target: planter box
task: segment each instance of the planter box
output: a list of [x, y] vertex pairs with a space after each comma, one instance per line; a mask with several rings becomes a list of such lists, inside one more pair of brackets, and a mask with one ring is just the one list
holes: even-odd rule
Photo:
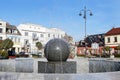
[[10, 59], [15, 59], [17, 57], [15, 56], [9, 56]]

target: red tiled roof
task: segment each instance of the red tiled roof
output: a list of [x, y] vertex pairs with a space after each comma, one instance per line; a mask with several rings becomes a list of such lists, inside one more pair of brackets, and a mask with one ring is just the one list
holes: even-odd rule
[[105, 36], [112, 35], [120, 35], [120, 27], [118, 28], [113, 28], [106, 33]]

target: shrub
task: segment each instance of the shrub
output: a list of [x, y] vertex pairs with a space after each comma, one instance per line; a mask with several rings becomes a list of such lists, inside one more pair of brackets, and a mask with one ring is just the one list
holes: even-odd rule
[[32, 54], [32, 57], [35, 58], [39, 58], [39, 55], [37, 54]]
[[30, 56], [28, 54], [24, 54], [23, 58], [24, 57], [26, 58]]
[[114, 56], [120, 58], [120, 54], [116, 53], [115, 52]]
[[39, 50], [43, 48], [41, 47], [43, 47], [41, 42], [36, 42], [36, 46], [38, 49]]
[[5, 50], [0, 50], [0, 57], [3, 58], [8, 58], [8, 52]]
[[0, 49], [7, 49], [5, 50], [12, 48], [13, 44], [12, 40], [8, 39], [6, 39], [0, 43]]
[[15, 55], [18, 59], [20, 56], [19, 54], [15, 54]]
[[101, 57], [106, 58], [110, 57], [110, 54], [106, 53], [102, 53], [101, 56]]
[[17, 58], [21, 57], [25, 57], [26, 58], [30, 56], [27, 54], [17, 54], [15, 55]]
[[100, 55], [98, 54], [92, 54], [92, 56], [100, 57]]
[[85, 57], [87, 55], [83, 54], [80, 54], [76, 56], [80, 57]]
[[103, 54], [92, 54], [92, 56], [100, 57], [105, 58], [111, 57], [110, 56], [110, 55], [106, 53], [101, 53]]

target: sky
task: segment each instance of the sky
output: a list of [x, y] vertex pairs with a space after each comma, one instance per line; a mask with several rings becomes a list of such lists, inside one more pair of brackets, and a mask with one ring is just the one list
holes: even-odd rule
[[[86, 9], [91, 10], [93, 14], [93, 16], [90, 16], [89, 13], [91, 12], [87, 11], [86, 13], [87, 15], [86, 22], [86, 34], [89, 35], [105, 33], [109, 30], [114, 27], [120, 27], [120, 0], [0, 0], [0, 19], [3, 19], [1, 20], [6, 21], [13, 25], [15, 25], [17, 26], [22, 23], [28, 23], [39, 24], [49, 28], [54, 28], [52, 27], [58, 28], [64, 31], [69, 35], [73, 37], [75, 41], [78, 41], [83, 39], [85, 35], [85, 22], [83, 17], [81, 16], [79, 16], [79, 14], [84, 7], [86, 6]], [[82, 13], [83, 15], [83, 12]]]

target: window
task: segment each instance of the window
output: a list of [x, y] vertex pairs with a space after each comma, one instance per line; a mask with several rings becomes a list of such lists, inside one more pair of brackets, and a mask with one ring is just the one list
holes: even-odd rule
[[0, 37], [0, 40], [2, 40], [2, 37]]
[[50, 34], [48, 34], [48, 37], [50, 37]]
[[13, 30], [13, 33], [17, 34], [17, 30]]
[[62, 34], [61, 37], [62, 38], [63, 38]]
[[25, 36], [28, 36], [28, 32], [25, 32]]
[[110, 43], [110, 37], [108, 37], [107, 40], [108, 43]]
[[37, 37], [37, 34], [36, 33], [32, 33], [32, 37], [35, 38]]
[[0, 33], [2, 33], [2, 28], [0, 28]]
[[11, 33], [11, 30], [9, 29], [6, 31], [9, 33]]
[[17, 42], [17, 38], [15, 36], [14, 42]]
[[20, 42], [20, 38], [18, 38], [18, 42]]
[[117, 42], [117, 37], [114, 37], [114, 42]]
[[20, 52], [20, 48], [18, 48], [18, 52]]
[[53, 38], [55, 38], [55, 34], [53, 34]]
[[44, 37], [44, 35], [42, 34], [39, 35], [42, 37]]
[[13, 38], [11, 37], [12, 42], [13, 40]]
[[25, 45], [29, 44], [29, 40], [26, 40], [25, 38], [24, 43]]

